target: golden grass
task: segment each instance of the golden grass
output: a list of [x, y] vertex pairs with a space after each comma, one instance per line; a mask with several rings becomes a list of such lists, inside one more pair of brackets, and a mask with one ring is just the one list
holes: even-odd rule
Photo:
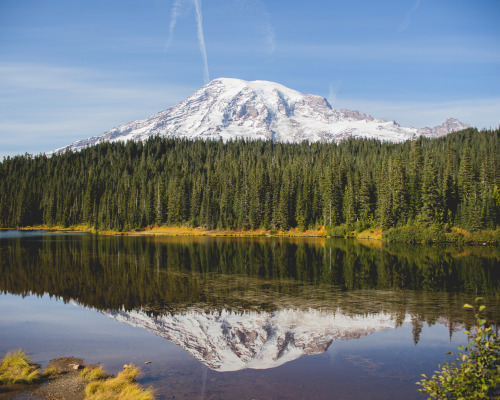
[[85, 380], [92, 381], [102, 380], [107, 378], [110, 376], [103, 370], [102, 366], [98, 367], [94, 366], [86, 366], [80, 373], [80, 378], [81, 378]]
[[380, 229], [369, 229], [363, 231], [356, 235], [357, 240], [358, 239], [364, 239], [381, 240], [382, 238], [382, 230]]
[[61, 374], [62, 371], [59, 368], [55, 367], [50, 367], [46, 368], [42, 375], [43, 375], [44, 378], [47, 378]]
[[127, 232], [127, 234], [132, 235], [140, 235], [138, 236], [147, 235], [163, 235], [182, 236], [186, 235], [191, 236], [202, 236], [206, 235], [210, 231], [200, 228], [196, 228], [184, 226], [155, 226], [149, 227], [143, 230], [137, 231]]
[[135, 382], [140, 370], [132, 364], [125, 366], [122, 372], [119, 373], [116, 377], [105, 380], [93, 381], [88, 384], [85, 390], [86, 394], [85, 400], [154, 400], [153, 392], [151, 388], [145, 389], [142, 388]]
[[23, 351], [20, 349], [16, 351], [8, 352], [4, 357], [0, 366], [0, 384], [17, 383], [32, 383], [36, 381], [40, 378], [39, 367], [34, 365], [30, 357]]
[[277, 236], [305, 237], [326, 237], [326, 231], [324, 227], [323, 226], [319, 226], [315, 229], [311, 229], [302, 231], [297, 228], [292, 228], [287, 231], [279, 231]]
[[286, 231], [277, 231], [262, 229], [252, 229], [248, 230], [236, 229], [207, 229], [200, 227], [178, 226], [152, 226], [140, 229], [122, 232], [110, 230], [96, 230], [85, 225], [76, 225], [68, 227], [40, 225], [18, 228], [21, 230], [43, 230], [69, 232], [83, 232], [104, 235], [119, 235], [142, 236], [216, 236], [239, 237], [275, 236], [298, 237], [326, 237], [326, 231], [323, 226], [319, 226], [315, 229], [301, 231], [296, 227]]

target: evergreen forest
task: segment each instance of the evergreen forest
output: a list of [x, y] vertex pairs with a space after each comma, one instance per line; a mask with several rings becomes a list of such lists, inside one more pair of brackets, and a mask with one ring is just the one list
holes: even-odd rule
[[85, 225], [98, 230], [126, 231], [157, 225], [179, 225], [209, 228], [288, 230], [293, 227], [303, 230], [320, 226], [362, 230], [370, 228], [388, 229], [413, 225], [426, 226], [457, 227], [471, 232], [483, 229], [496, 229], [500, 224], [500, 130], [479, 131], [475, 129], [469, 129], [439, 138], [421, 138], [397, 144], [365, 139], [349, 139], [336, 143], [278, 143], [270, 141], [204, 141], [153, 137], [143, 142], [102, 143], [77, 152], [66, 151], [62, 154], [6, 157], [0, 164], [0, 227], [8, 228], [38, 225], [61, 226]]

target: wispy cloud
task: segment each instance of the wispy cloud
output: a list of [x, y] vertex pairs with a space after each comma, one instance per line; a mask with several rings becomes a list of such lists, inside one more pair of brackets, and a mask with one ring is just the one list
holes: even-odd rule
[[[240, 12], [243, 12], [247, 16], [252, 15], [254, 23], [253, 26], [255, 28], [257, 33], [263, 37], [265, 44], [265, 50], [270, 55], [274, 53], [276, 49], [276, 35], [271, 16], [264, 1], [260, 0], [236, 0], [240, 8]], [[260, 43], [256, 43], [260, 51], [264, 48]]]
[[166, 51], [172, 45], [174, 33], [178, 18], [182, 13], [182, 11], [194, 5], [197, 28], [197, 36], [203, 62], [204, 82], [208, 84], [209, 78], [209, 72], [203, 26], [203, 22], [201, 6], [201, 0], [175, 0], [172, 6], [171, 11], [169, 27], [169, 36], [165, 48]]
[[131, 84], [132, 79], [126, 74], [108, 74], [91, 69], [66, 67], [40, 64], [0, 63], [0, 156], [18, 154], [26, 151], [36, 153], [50, 150], [67, 145], [75, 140], [100, 134], [113, 127], [136, 119], [141, 119], [168, 108], [186, 97], [197, 88], [178, 84]]
[[329, 83], [329, 87], [327, 99], [329, 103], [333, 108], [337, 108], [336, 103], [337, 103], [338, 91], [340, 84]]
[[198, 38], [201, 52], [203, 57], [204, 65], [204, 79], [205, 83], [209, 83], [209, 72], [207, 58], [207, 54], [205, 44], [203, 29], [202, 21], [201, 4], [201, 0], [194, 0], [195, 8], [196, 12], [197, 28]]
[[178, 17], [180, 16], [181, 12], [182, 0], [175, 0], [173, 5], [172, 6], [169, 27], [169, 35], [165, 48], [166, 51], [171, 45], [173, 40], [174, 32]]
[[264, 4], [262, 4], [263, 9], [262, 10], [263, 21], [262, 24], [262, 32], [266, 41], [267, 46], [269, 54], [274, 54], [276, 47], [276, 36], [274, 28], [271, 22], [271, 17]]
[[421, 1], [422, 0], [417, 0], [413, 7], [412, 8], [405, 16], [402, 23], [400, 25], [398, 29], [399, 32], [405, 31], [409, 26], [411, 21], [411, 17], [414, 12], [420, 7]]

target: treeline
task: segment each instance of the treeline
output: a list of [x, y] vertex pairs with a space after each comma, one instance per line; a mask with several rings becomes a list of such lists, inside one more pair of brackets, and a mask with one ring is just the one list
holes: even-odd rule
[[193, 141], [153, 137], [144, 142], [102, 143], [75, 153], [69, 151], [59, 155], [19, 156], [4, 159], [0, 166], [0, 227], [19, 227], [39, 224], [65, 226], [84, 224], [99, 230], [128, 230], [154, 225], [186, 225], [210, 228], [255, 228], [280, 229], [343, 225], [355, 229], [400, 227], [417, 222], [424, 225], [448, 224], [472, 231], [485, 228], [495, 228], [500, 225], [500, 130], [482, 131], [470, 129], [436, 139], [420, 138], [400, 144], [384, 143], [376, 140], [348, 139], [337, 144], [313, 143], [290, 144], [267, 141]]

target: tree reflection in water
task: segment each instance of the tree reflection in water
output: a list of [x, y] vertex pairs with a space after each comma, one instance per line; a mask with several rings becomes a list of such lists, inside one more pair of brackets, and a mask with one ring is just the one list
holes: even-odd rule
[[[277, 310], [282, 308], [327, 309], [360, 315], [368, 313], [385, 312], [397, 315], [402, 320], [409, 313], [417, 330], [422, 321], [431, 323], [444, 316], [451, 324], [466, 319], [468, 315], [462, 309], [462, 303], [477, 295], [496, 296], [500, 293], [500, 252], [497, 248], [420, 246], [336, 239], [168, 237], [129, 237], [74, 235], [41, 235], [0, 240], [0, 290], [15, 294], [46, 293], [102, 310], [113, 309], [133, 310], [142, 309], [153, 315], [181, 312], [190, 309], [219, 310]], [[500, 310], [487, 302], [488, 318], [495, 322], [500, 321]]]

